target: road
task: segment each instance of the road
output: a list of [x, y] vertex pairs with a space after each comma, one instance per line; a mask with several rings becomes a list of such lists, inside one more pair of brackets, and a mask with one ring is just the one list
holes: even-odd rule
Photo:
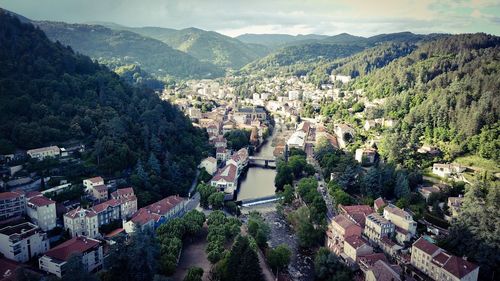
[[314, 166], [317, 172], [318, 188], [317, 187], [318, 192], [322, 195], [327, 207], [327, 216], [329, 223], [336, 215], [336, 213], [333, 202], [334, 202], [328, 191], [328, 189], [325, 181], [321, 172], [321, 168], [319, 164], [314, 157], [308, 157], [307, 159], [308, 163]]

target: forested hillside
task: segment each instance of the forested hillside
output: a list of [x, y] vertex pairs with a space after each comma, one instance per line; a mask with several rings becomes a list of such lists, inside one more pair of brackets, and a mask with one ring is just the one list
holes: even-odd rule
[[221, 67], [229, 67], [237, 69], [251, 62], [268, 54], [269, 50], [266, 46], [257, 44], [247, 44], [233, 38], [211, 31], [207, 31], [196, 28], [189, 28], [178, 30], [166, 28], [154, 27], [145, 27], [137, 28], [125, 27], [114, 25], [112, 28], [116, 29], [127, 30], [162, 41], [173, 48], [186, 53], [198, 59], [203, 62], [208, 62]]
[[164, 43], [158, 40], [140, 35], [129, 31], [115, 30], [98, 25], [75, 24], [42, 21], [40, 22], [35, 22], [47, 35], [51, 40], [61, 42], [62, 44], [71, 46], [73, 49], [113, 68], [125, 65], [134, 64], [139, 66], [144, 70], [158, 77], [173, 76], [183, 78], [189, 77], [202, 78], [217, 77], [223, 75], [223, 70], [210, 63], [201, 61], [183, 52], [176, 50]]
[[137, 193], [141, 205], [168, 195], [185, 192], [195, 174], [195, 170], [207, 146], [206, 139], [202, 131], [193, 127], [188, 119], [172, 105], [162, 101], [150, 90], [130, 87], [114, 73], [85, 56], [76, 54], [68, 47], [49, 41], [42, 31], [30, 24], [23, 24], [17, 19], [0, 10], [0, 88], [0, 146], [7, 154], [17, 148], [27, 149], [57, 144], [70, 140], [77, 140], [86, 144], [87, 149], [82, 157], [84, 161], [78, 170], [89, 175], [129, 175], [132, 170], [131, 181]]
[[[385, 116], [403, 121], [394, 133], [393, 137], [388, 136], [387, 155], [399, 162], [409, 161], [412, 154], [400, 154], [402, 146], [416, 146], [423, 142], [440, 145], [450, 158], [466, 153], [476, 153], [485, 158], [500, 160], [499, 120], [500, 114], [500, 77], [499, 72], [500, 37], [483, 34], [451, 36], [423, 44], [409, 55], [399, 59], [365, 77], [361, 78], [354, 84], [354, 88], [363, 88], [370, 98], [388, 98], [385, 107]], [[397, 144], [390, 141], [398, 139]]]
[[259, 44], [267, 46], [272, 48], [276, 48], [297, 43], [319, 40], [327, 38], [329, 36], [325, 35], [310, 34], [304, 35], [295, 35], [295, 36], [287, 34], [243, 34], [236, 37], [240, 41], [251, 44]]

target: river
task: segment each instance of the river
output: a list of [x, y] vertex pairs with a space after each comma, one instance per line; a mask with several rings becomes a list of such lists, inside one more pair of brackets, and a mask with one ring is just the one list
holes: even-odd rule
[[[276, 169], [267, 169], [259, 167], [249, 167], [247, 172], [240, 181], [239, 192], [238, 190], [237, 200], [242, 200], [258, 198], [274, 195], [275, 191], [274, 181], [276, 173]], [[272, 145], [273, 139], [277, 133], [277, 129], [275, 129], [264, 144], [260, 148], [258, 152], [253, 155], [256, 156], [273, 156], [274, 147]]]

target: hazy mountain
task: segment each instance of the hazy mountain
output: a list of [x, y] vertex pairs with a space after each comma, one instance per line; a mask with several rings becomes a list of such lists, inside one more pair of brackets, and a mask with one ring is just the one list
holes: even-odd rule
[[120, 30], [125, 30], [133, 32], [159, 40], [167, 44], [173, 48], [189, 54], [194, 57], [198, 58], [200, 61], [207, 62], [223, 67], [229, 67], [237, 69], [247, 64], [268, 54], [269, 50], [266, 46], [255, 44], [248, 44], [244, 43], [239, 40], [211, 31], [207, 31], [196, 28], [188, 28], [180, 30], [158, 27], [127, 27], [109, 23], [105, 23], [107, 27]]
[[326, 35], [319, 35], [315, 34], [301, 35], [278, 34], [244, 34], [236, 37], [235, 38], [243, 42], [251, 44], [259, 44], [267, 46], [274, 48], [295, 43], [303, 43], [320, 40], [324, 39], [329, 37]]
[[114, 68], [124, 65], [134, 64], [138, 65], [144, 70], [157, 76], [161, 77], [169, 75], [179, 77], [214, 77], [222, 75], [223, 71], [211, 63], [203, 62], [185, 53], [174, 49], [161, 41], [135, 33], [128, 31], [111, 29], [100, 25], [74, 24], [70, 24], [59, 22], [38, 21], [40, 22], [35, 22], [47, 35], [51, 40], [60, 42], [63, 44], [71, 46], [74, 50], [90, 56], [95, 59]]

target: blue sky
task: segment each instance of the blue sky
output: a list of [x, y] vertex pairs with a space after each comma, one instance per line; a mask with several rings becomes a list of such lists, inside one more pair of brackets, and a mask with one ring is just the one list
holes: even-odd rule
[[141, 0], [0, 0], [0, 7], [4, 8], [36, 20], [52, 20], [76, 23], [102, 21], [111, 22], [129, 26], [155, 26], [175, 28], [197, 27], [202, 29], [217, 31], [227, 35], [234, 36], [245, 33], [274, 33], [305, 34], [312, 33], [332, 35], [344, 32], [363, 36], [402, 31], [411, 31], [417, 33], [433, 33], [437, 32], [458, 33], [483, 32], [500, 35], [500, 0], [324, 0], [253, 0], [249, 1], [227, 0]]

